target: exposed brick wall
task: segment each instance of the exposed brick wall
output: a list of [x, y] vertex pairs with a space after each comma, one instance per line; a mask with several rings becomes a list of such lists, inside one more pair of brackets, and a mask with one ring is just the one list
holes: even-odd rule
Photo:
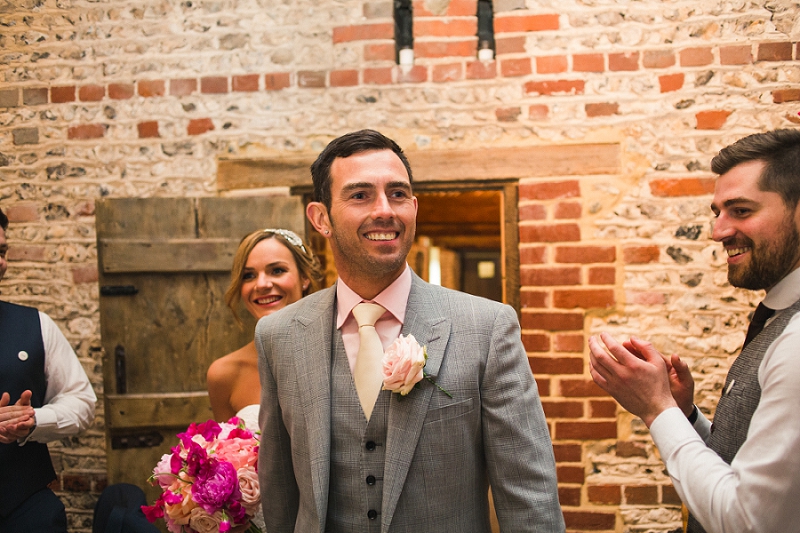
[[[94, 201], [104, 196], [216, 196], [216, 158], [316, 154], [332, 136], [363, 127], [382, 129], [409, 150], [615, 142], [623, 148], [620, 175], [579, 174], [538, 179], [544, 172], [519, 177], [520, 293], [523, 339], [540, 388], [558, 462], [559, 492], [570, 531], [670, 531], [680, 525], [679, 502], [642, 423], [617, 410], [616, 404], [591, 382], [587, 369], [586, 338], [600, 331], [647, 336], [667, 353], [678, 352], [689, 360], [697, 378], [697, 405], [712, 414], [724, 374], [743, 339], [746, 317], [760, 296], [728, 287], [718, 246], [710, 241], [709, 203], [714, 184], [708, 162], [721, 147], [748, 133], [800, 125], [800, 36], [795, 28], [800, 8], [788, 2], [767, 7], [743, 2], [719, 11], [718, 1], [612, 3], [495, 0], [496, 56], [491, 62], [476, 59], [476, 0], [415, 0], [415, 64], [406, 70], [394, 64], [392, 1], [199, 2], [111, 1], [97, 3], [20, 2], [4, 9], [0, 84], [0, 204], [11, 218], [9, 272], [0, 286], [3, 299], [38, 306], [53, 316], [73, 343], [98, 392], [102, 396], [102, 359], [99, 331]], [[52, 445], [59, 475], [58, 492], [67, 501], [72, 532], [90, 532], [91, 508], [105, 481], [102, 408], [94, 427], [81, 437]], [[592, 165], [577, 149], [574, 158], [579, 169]]]

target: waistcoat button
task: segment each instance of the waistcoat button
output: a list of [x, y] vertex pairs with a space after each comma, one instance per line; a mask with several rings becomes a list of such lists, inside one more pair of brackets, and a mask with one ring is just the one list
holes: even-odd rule
[[371, 486], [376, 484], [376, 480], [375, 476], [371, 475], [368, 475], [366, 478], [366, 483]]
[[377, 511], [371, 509], [371, 510], [368, 511], [367, 516], [370, 520], [375, 520], [377, 517]]
[[376, 445], [374, 441], [369, 441], [365, 444], [366, 450], [370, 451], [374, 451], [376, 447]]

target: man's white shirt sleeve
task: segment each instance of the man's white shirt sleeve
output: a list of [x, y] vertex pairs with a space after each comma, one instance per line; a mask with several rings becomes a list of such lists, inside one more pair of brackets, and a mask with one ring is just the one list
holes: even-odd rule
[[693, 428], [679, 408], [670, 409], [657, 416], [650, 429], [678, 493], [689, 509], [709, 533], [740, 533], [753, 532], [768, 533], [796, 531], [800, 522], [800, 312], [791, 319], [784, 331], [767, 350], [758, 371], [758, 379], [762, 392], [759, 404], [753, 416], [745, 441], [730, 466], [704, 444], [703, 438], [707, 438], [709, 423], [702, 415]]
[[89, 380], [74, 351], [66, 338], [52, 319], [43, 312], [39, 312], [45, 355], [45, 375], [47, 384], [43, 407], [35, 408], [36, 428], [21, 445], [28, 440], [47, 442], [75, 435], [89, 427], [94, 420], [96, 397]]

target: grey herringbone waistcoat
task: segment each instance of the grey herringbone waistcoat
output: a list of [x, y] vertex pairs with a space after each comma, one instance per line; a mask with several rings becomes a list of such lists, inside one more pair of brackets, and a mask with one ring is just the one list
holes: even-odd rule
[[388, 412], [390, 392], [381, 391], [368, 424], [362, 411], [341, 337], [337, 333], [338, 341], [334, 343], [331, 378], [331, 461], [328, 506], [325, 531], [335, 533], [372, 533], [380, 531]]
[[[708, 447], [715, 451], [726, 463], [730, 464], [747, 437], [751, 420], [760, 400], [761, 390], [758, 380], [758, 370], [767, 349], [781, 334], [794, 314], [800, 311], [800, 299], [793, 305], [777, 314], [776, 318], [763, 329], [742, 351], [730, 368], [714, 416], [711, 434], [707, 443]], [[705, 533], [704, 529], [694, 517], [689, 515], [687, 533]]]

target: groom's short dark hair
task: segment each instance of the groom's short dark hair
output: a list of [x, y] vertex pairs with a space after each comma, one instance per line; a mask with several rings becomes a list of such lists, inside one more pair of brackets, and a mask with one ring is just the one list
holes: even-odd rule
[[331, 179], [330, 170], [333, 162], [337, 157], [345, 158], [363, 152], [371, 150], [392, 150], [399, 158], [405, 167], [410, 181], [412, 181], [412, 173], [410, 165], [403, 151], [396, 142], [375, 130], [364, 129], [343, 135], [331, 141], [319, 155], [316, 160], [311, 166], [311, 171], [314, 190], [314, 200], [323, 204], [330, 212], [331, 204]]

